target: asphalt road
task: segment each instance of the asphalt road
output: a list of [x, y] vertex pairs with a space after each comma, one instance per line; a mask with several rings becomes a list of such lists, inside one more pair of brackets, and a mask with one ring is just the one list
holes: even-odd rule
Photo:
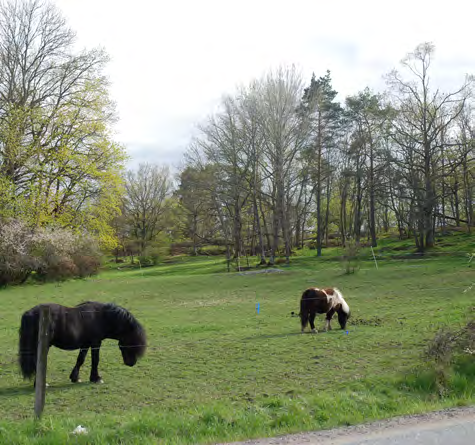
[[330, 430], [296, 434], [272, 438], [246, 441], [235, 445], [443, 445], [475, 445], [475, 407], [467, 407], [444, 410], [421, 415], [407, 416], [360, 425]]
[[[325, 443], [339, 445], [443, 445], [475, 445], [475, 418], [469, 419], [458, 419], [456, 421], [424, 424], [410, 428], [399, 427], [384, 433], [372, 433], [358, 438], [354, 437], [350, 437], [342, 440], [331, 440], [327, 442], [317, 442], [320, 444]], [[305, 442], [309, 444], [313, 442]]]

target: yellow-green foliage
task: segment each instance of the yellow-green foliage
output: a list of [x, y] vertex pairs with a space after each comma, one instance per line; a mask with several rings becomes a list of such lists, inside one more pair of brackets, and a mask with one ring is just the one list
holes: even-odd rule
[[[0, 138], [4, 143], [4, 165], [22, 165], [21, 181], [11, 175], [0, 176], [0, 216], [19, 218], [33, 226], [56, 224], [60, 226], [89, 231], [98, 237], [102, 247], [109, 250], [117, 244], [111, 224], [112, 219], [120, 212], [119, 204], [122, 187], [122, 170], [126, 157], [125, 148], [113, 141], [109, 128], [111, 105], [105, 86], [99, 81], [89, 83], [56, 109], [52, 110], [47, 107], [29, 108], [11, 108], [0, 126]], [[36, 136], [29, 136], [33, 130]]]

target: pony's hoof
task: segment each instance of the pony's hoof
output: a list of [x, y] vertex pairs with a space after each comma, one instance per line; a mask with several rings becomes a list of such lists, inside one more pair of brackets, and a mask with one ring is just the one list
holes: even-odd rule
[[99, 380], [91, 380], [91, 383], [98, 384], [102, 384], [105, 382], [101, 379], [97, 379]]
[[316, 329], [312, 329], [311, 332], [313, 333], [317, 333], [317, 330]]

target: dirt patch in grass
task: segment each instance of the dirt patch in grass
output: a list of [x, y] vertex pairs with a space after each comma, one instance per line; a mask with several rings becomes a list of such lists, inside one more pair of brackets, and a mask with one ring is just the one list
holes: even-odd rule
[[359, 326], [381, 326], [384, 324], [383, 320], [379, 317], [375, 316], [367, 319], [359, 318], [350, 318], [349, 323], [351, 322], [352, 325]]

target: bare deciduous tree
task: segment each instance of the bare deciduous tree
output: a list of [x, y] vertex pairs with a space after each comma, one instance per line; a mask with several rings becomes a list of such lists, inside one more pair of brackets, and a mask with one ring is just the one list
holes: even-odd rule
[[287, 212], [288, 204], [286, 199], [289, 194], [288, 189], [297, 185], [289, 179], [300, 151], [304, 145], [307, 127], [306, 122], [297, 112], [302, 94], [302, 80], [300, 75], [294, 67], [285, 69], [281, 67], [274, 72], [269, 72], [258, 84], [256, 90], [258, 101], [258, 122], [260, 131], [262, 135], [264, 157], [261, 164], [265, 176], [269, 178], [272, 209], [273, 242], [271, 248], [269, 263], [274, 264], [275, 256], [279, 246], [279, 232], [281, 231], [284, 243], [286, 260], [289, 261], [291, 246], [291, 240], [289, 236], [289, 224]]
[[414, 80], [406, 80], [395, 70], [388, 74], [387, 79], [394, 107], [397, 111], [392, 136], [400, 151], [399, 163], [410, 173], [414, 193], [418, 234], [416, 240], [421, 251], [434, 245], [434, 221], [435, 211], [440, 195], [436, 185], [447, 172], [442, 173], [440, 167], [444, 149], [449, 144], [442, 142], [442, 135], [450, 133], [451, 127], [460, 115], [471, 92], [472, 78], [468, 77], [460, 88], [452, 93], [444, 94], [437, 89], [433, 92], [430, 82], [430, 68], [435, 46], [427, 42], [420, 45], [402, 61], [402, 65], [413, 76]]
[[129, 170], [126, 175], [125, 186], [125, 194], [123, 207], [125, 215], [130, 226], [132, 236], [138, 241], [140, 248], [142, 254], [149, 243], [154, 241], [158, 234], [164, 229], [163, 220], [167, 207], [167, 199], [170, 197], [172, 189], [172, 182], [168, 167], [163, 167], [146, 163], [141, 163], [137, 171]]

